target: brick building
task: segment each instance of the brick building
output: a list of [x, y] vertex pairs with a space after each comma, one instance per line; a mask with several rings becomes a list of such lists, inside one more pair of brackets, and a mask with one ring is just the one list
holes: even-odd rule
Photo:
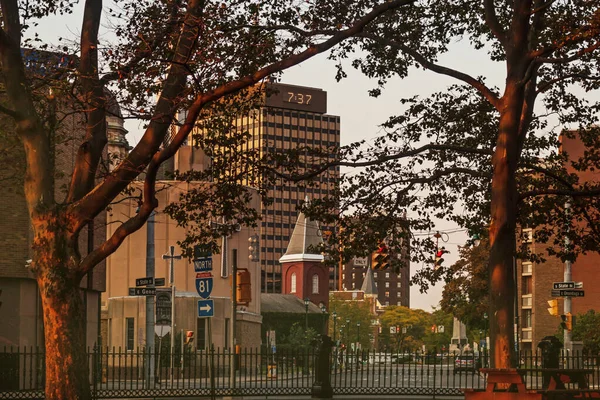
[[[410, 307], [410, 263], [408, 246], [405, 246], [401, 254], [403, 267], [397, 274], [390, 268], [383, 270], [372, 270], [372, 279], [377, 289], [376, 298], [382, 306], [396, 305], [401, 306]], [[350, 291], [362, 288], [370, 267], [370, 260], [365, 257], [355, 257], [354, 259], [344, 264], [342, 269], [341, 278], [341, 289]]]
[[[529, 261], [518, 261], [517, 266], [517, 285], [519, 317], [519, 335], [520, 349], [528, 351], [535, 351], [539, 342], [543, 337], [556, 334], [559, 330], [560, 322], [560, 317], [549, 315], [547, 301], [552, 299], [551, 294], [554, 282], [564, 282], [564, 263], [556, 257], [545, 256], [546, 260], [543, 264], [536, 264]], [[600, 255], [596, 252], [591, 252], [585, 255], [580, 255], [572, 265], [572, 282], [582, 282], [585, 292], [585, 297], [572, 298], [572, 315], [582, 314], [592, 309], [600, 312], [600, 286], [594, 284], [598, 273], [597, 269], [600, 262]], [[569, 138], [561, 136], [561, 151], [566, 152], [571, 160], [575, 160], [582, 156], [585, 149], [582, 142], [576, 138]], [[547, 247], [546, 243], [537, 243], [533, 240], [534, 231], [530, 229], [523, 229], [524, 236], [532, 252], [541, 252]], [[587, 181], [600, 182], [600, 172], [596, 171], [577, 172], [581, 182]], [[559, 315], [564, 313], [564, 305], [563, 298], [559, 298]], [[571, 173], [576, 173], [569, 164], [566, 169]]]

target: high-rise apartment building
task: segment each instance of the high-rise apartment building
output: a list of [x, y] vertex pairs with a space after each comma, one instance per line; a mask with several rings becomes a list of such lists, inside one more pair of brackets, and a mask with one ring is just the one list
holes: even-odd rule
[[[267, 83], [266, 94], [262, 105], [254, 112], [238, 117], [235, 123], [237, 131], [247, 132], [249, 138], [243, 146], [262, 155], [269, 153], [275, 154], [292, 149], [312, 148], [325, 151], [333, 158], [340, 145], [340, 116], [327, 115], [327, 93], [321, 89], [277, 83]], [[263, 293], [281, 293], [281, 266], [278, 260], [285, 254], [298, 214], [297, 209], [306, 199], [319, 199], [331, 194], [340, 177], [339, 167], [333, 166], [309, 183], [295, 183], [279, 177], [267, 195], [273, 199], [272, 205], [261, 205], [260, 238], [261, 288]], [[188, 146], [183, 146], [174, 160], [174, 169], [183, 169], [191, 165], [195, 168], [202, 169], [210, 163], [206, 156]], [[305, 158], [310, 163], [310, 151], [305, 151]], [[321, 156], [314, 162], [319, 163], [327, 161]], [[252, 186], [252, 181], [248, 179], [247, 184]]]
[[[401, 306], [410, 307], [410, 281], [409, 283], [410, 270], [408, 256], [408, 251], [405, 256], [404, 264], [406, 265], [397, 274], [390, 268], [383, 270], [372, 270], [372, 277], [377, 289], [377, 299], [381, 306]], [[370, 266], [366, 257], [357, 257], [343, 265], [341, 280], [342, 285], [341, 289], [346, 291], [361, 290], [366, 275]]]

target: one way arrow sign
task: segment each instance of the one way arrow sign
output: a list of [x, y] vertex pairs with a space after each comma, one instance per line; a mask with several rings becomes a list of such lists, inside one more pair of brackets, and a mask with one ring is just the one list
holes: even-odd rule
[[198, 317], [201, 318], [213, 317], [214, 315], [214, 302], [211, 298], [207, 300], [199, 300], [198, 303]]

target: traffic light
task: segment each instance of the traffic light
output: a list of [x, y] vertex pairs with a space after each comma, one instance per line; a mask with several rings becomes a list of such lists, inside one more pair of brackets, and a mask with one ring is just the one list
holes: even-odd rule
[[434, 269], [436, 270], [441, 267], [441, 266], [444, 261], [444, 259], [442, 258], [445, 253], [447, 253], [449, 252], [445, 250], [445, 247], [442, 247], [436, 251], [435, 258]]
[[567, 313], [566, 316], [565, 326], [568, 331], [572, 331], [575, 320], [575, 318], [571, 313]]
[[250, 261], [254, 262], [258, 262], [260, 259], [259, 236], [256, 234], [253, 235], [248, 238], [249, 244], [249, 257]]
[[185, 336], [184, 344], [190, 344], [193, 342], [194, 338], [194, 331], [186, 331]]
[[374, 270], [383, 270], [388, 268], [390, 259], [387, 246], [383, 243], [381, 243], [376, 251], [372, 253], [371, 260], [371, 268]]
[[554, 299], [546, 301], [548, 302], [549, 308], [547, 309], [550, 314], [550, 315], [557, 316], [558, 314], [558, 299]]
[[436, 325], [432, 325], [431, 328], [431, 332], [434, 333], [436, 332]]
[[237, 278], [236, 299], [238, 304], [248, 306], [252, 299], [251, 284], [251, 276], [249, 270], [245, 268], [237, 268]]

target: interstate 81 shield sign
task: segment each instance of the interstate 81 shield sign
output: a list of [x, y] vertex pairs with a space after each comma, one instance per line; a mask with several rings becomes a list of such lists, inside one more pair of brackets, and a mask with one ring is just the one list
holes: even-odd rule
[[197, 291], [200, 297], [204, 299], [209, 298], [212, 292], [213, 288], [213, 277], [209, 275], [200, 276], [202, 275], [197, 273], [197, 277], [195, 282]]

